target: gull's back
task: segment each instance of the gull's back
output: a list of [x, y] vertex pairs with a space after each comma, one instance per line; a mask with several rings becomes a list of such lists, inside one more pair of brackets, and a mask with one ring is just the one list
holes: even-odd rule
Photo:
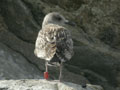
[[47, 25], [41, 29], [38, 35], [35, 46], [35, 50], [34, 52], [36, 56], [42, 59], [49, 61], [53, 61], [54, 60], [51, 60], [55, 57], [57, 57], [55, 61], [54, 59], [55, 62], [62, 62], [60, 61], [64, 62], [68, 60], [70, 60], [73, 55], [73, 42], [71, 37], [70, 30], [68, 30], [62, 26], [57, 25], [53, 24], [49, 24]]

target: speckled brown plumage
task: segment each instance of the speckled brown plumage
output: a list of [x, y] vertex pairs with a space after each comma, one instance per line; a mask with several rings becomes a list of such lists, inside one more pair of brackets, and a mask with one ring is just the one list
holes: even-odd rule
[[70, 60], [73, 55], [73, 42], [71, 38], [70, 31], [63, 27], [58, 25], [52, 24], [48, 24], [50, 25], [47, 25], [41, 30], [40, 31], [37, 38], [36, 42], [35, 51], [36, 56], [38, 56], [38, 57], [49, 61], [53, 59], [52, 58], [54, 57], [55, 53], [58, 58], [58, 60], [60, 60], [64, 62], [64, 61], [69, 60]]

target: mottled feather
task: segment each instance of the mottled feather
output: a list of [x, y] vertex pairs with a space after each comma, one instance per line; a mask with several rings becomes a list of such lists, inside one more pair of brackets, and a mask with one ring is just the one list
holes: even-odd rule
[[56, 55], [60, 61], [61, 60], [63, 62], [67, 60], [70, 60], [73, 55], [73, 40], [72, 42], [70, 31], [63, 27], [58, 25], [53, 24], [49, 24], [47, 25], [41, 29], [39, 33], [37, 38], [35, 47], [35, 51], [34, 51], [36, 56], [38, 57], [49, 61], [53, 59], [52, 58]]

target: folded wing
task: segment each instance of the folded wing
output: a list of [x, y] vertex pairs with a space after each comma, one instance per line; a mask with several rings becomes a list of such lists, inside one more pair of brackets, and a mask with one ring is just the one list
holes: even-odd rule
[[70, 60], [73, 55], [73, 42], [71, 38], [71, 36], [69, 30], [66, 29], [60, 26], [56, 25], [49, 25], [45, 27], [39, 32], [39, 33], [37, 38], [35, 47], [35, 51], [34, 51], [36, 56], [38, 56], [38, 57], [49, 61], [54, 57], [55, 53], [56, 55], [59, 59], [63, 61]]

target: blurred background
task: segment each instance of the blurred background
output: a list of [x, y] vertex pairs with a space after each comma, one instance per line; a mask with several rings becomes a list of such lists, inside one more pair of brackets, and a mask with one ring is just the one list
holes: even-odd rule
[[[38, 59], [34, 54], [34, 46], [36, 38], [38, 33], [41, 28], [41, 24], [44, 17], [47, 13], [52, 12], [59, 12], [68, 19], [75, 22], [78, 25], [75, 27], [69, 27], [72, 33], [72, 37], [74, 42], [74, 48], [75, 54], [73, 58], [68, 62], [64, 64], [63, 76], [63, 80], [66, 81], [75, 83], [79, 84], [88, 83], [95, 84], [103, 86], [105, 90], [120, 90], [120, 1], [118, 0], [0, 0], [0, 80], [9, 79], [36, 79], [43, 78], [43, 72], [45, 71], [44, 60]], [[58, 79], [59, 72], [59, 68], [49, 67], [50, 79]]]

